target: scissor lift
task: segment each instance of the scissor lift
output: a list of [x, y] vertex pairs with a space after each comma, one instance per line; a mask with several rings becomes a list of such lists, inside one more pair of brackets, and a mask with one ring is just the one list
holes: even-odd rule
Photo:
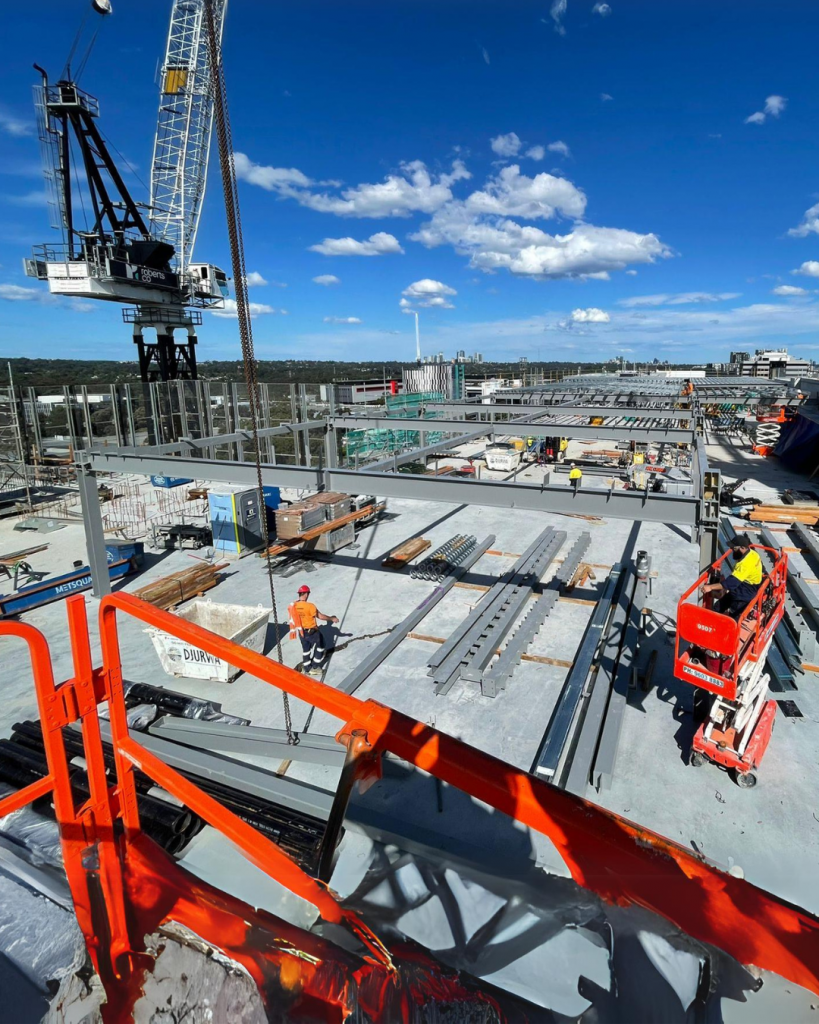
[[776, 702], [767, 698], [769, 677], [763, 670], [774, 633], [783, 616], [787, 574], [787, 554], [754, 544], [756, 550], [772, 555], [773, 565], [771, 573], [765, 576], [757, 594], [737, 619], [721, 613], [715, 606], [719, 601], [711, 594], [701, 595], [702, 585], [720, 579], [722, 566], [731, 553], [724, 554], [681, 596], [678, 606], [674, 674], [676, 678], [699, 688], [710, 702], [706, 715], [693, 739], [690, 763], [696, 767], [712, 761], [730, 770], [739, 786], [749, 788], [757, 784], [756, 772], [770, 740], [776, 713]]

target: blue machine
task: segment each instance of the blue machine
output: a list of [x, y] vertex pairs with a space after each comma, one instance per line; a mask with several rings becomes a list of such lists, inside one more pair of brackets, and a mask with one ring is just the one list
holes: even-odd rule
[[[16, 593], [9, 595], [0, 595], [0, 618], [11, 616], [64, 598], [73, 594], [90, 589], [92, 585], [92, 575], [89, 567], [85, 565], [77, 568], [69, 573], [20, 588]], [[116, 561], [109, 561], [109, 575], [112, 581], [128, 574], [132, 567], [129, 558]]]
[[134, 568], [141, 568], [144, 563], [144, 541], [112, 539], [106, 542], [107, 559], [109, 564], [123, 560], [129, 560]]
[[167, 489], [194, 482], [190, 478], [180, 478], [161, 475], [151, 475], [150, 479], [153, 486]]
[[208, 494], [209, 508], [214, 547], [220, 552], [231, 553], [239, 555], [261, 548], [263, 541], [259, 495], [257, 488], [225, 487], [218, 490], [209, 489]]

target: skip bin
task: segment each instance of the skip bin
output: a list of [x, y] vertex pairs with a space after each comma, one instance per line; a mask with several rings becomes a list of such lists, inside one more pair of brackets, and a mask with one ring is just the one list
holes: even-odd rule
[[[262, 653], [270, 610], [261, 605], [251, 606], [216, 603], [207, 599], [197, 598], [175, 612], [178, 616], [224, 637], [251, 650]], [[233, 681], [240, 671], [237, 667], [187, 642], [156, 628], [152, 627], [145, 630], [150, 636], [163, 668], [169, 675], [228, 683]]]

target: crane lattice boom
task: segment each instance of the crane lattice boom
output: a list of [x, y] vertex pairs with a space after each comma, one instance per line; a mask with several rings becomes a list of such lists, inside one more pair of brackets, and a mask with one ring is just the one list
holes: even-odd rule
[[[210, 140], [213, 118], [213, 99], [204, 14], [207, 0], [174, 0], [165, 58], [161, 73], [159, 111], [151, 174], [151, 199], [153, 230], [158, 237], [174, 246], [176, 266], [183, 273], [191, 262], [206, 184]], [[209, 0], [220, 42], [228, 0]]]

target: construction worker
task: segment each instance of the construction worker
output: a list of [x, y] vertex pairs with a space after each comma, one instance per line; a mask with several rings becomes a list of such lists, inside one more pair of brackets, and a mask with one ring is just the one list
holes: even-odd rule
[[721, 612], [737, 620], [747, 606], [755, 597], [762, 583], [764, 573], [760, 555], [752, 548], [749, 538], [744, 534], [737, 534], [731, 542], [731, 547], [736, 563], [731, 574], [718, 582], [704, 585], [702, 589], [703, 595], [711, 593], [718, 599], [722, 599]]
[[299, 637], [303, 649], [302, 671], [308, 673], [320, 670], [326, 653], [323, 637], [317, 620], [335, 624], [339, 621], [337, 617], [324, 615], [310, 600], [310, 588], [303, 584], [298, 591], [298, 600], [288, 607], [291, 638]]
[[580, 488], [582, 481], [582, 472], [573, 461], [570, 465], [569, 478], [570, 484], [576, 492]]

